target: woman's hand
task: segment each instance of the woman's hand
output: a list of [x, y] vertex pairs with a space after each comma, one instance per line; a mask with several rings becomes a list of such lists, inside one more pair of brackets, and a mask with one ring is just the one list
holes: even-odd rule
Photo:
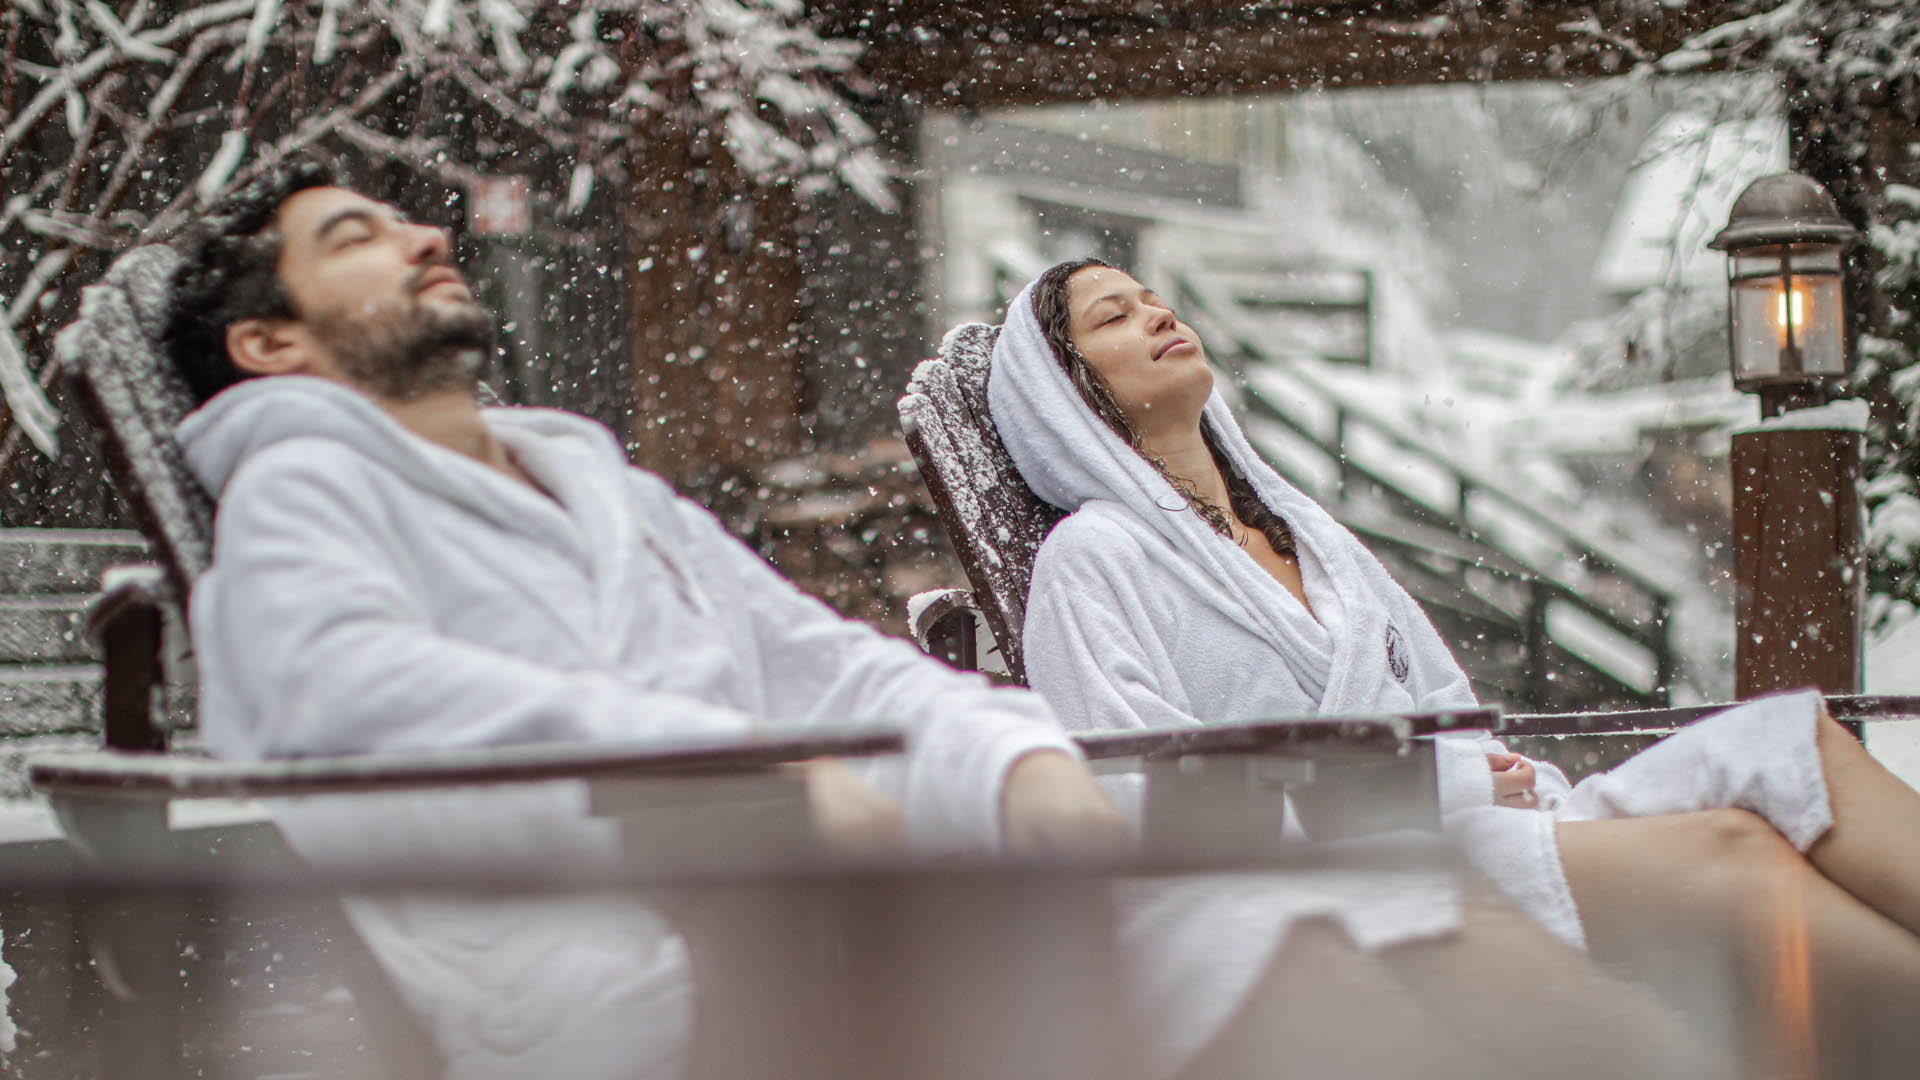
[[1534, 790], [1535, 770], [1531, 762], [1519, 755], [1510, 753], [1488, 753], [1487, 760], [1492, 774], [1494, 801], [1496, 805], [1529, 808], [1538, 805]]
[[1082, 762], [1060, 751], [1034, 751], [1018, 759], [1007, 774], [1001, 801], [1003, 828], [1007, 850], [1022, 856], [1120, 854], [1131, 846], [1132, 838], [1127, 822]]

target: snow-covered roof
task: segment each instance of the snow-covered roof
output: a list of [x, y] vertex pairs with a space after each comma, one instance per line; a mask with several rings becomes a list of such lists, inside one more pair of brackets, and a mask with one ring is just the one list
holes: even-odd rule
[[1621, 196], [1609, 231], [1595, 260], [1595, 290], [1614, 295], [1629, 295], [1666, 284], [1713, 284], [1724, 280], [1724, 256], [1705, 248], [1708, 240], [1724, 225], [1733, 202], [1752, 180], [1787, 168], [1787, 139], [1784, 118], [1770, 116], [1719, 122], [1700, 112], [1676, 112], [1663, 119], [1647, 138]]

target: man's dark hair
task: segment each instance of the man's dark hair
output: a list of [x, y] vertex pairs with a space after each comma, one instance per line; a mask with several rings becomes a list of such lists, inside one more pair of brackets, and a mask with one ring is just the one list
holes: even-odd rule
[[292, 195], [309, 188], [339, 185], [337, 175], [329, 165], [307, 157], [280, 164], [220, 201], [175, 243], [184, 257], [172, 283], [171, 309], [163, 340], [167, 355], [199, 404], [250, 375], [235, 367], [226, 347], [226, 332], [233, 323], [256, 318], [295, 318], [299, 315], [276, 272], [283, 239], [271, 226], [280, 206]]

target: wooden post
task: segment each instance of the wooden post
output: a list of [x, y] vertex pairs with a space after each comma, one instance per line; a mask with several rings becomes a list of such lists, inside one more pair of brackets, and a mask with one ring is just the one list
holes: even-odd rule
[[753, 188], [720, 146], [670, 130], [649, 133], [629, 204], [629, 268], [636, 411], [631, 428], [638, 463], [679, 482], [709, 470], [741, 469], [795, 452], [800, 446], [801, 377], [794, 328], [800, 314], [800, 273], [792, 248], [795, 208], [790, 188]]
[[1745, 698], [1774, 690], [1814, 685], [1829, 694], [1860, 692], [1862, 679], [1863, 517], [1858, 484], [1862, 439], [1857, 430], [1762, 428], [1733, 435], [1736, 664], [1736, 697]]

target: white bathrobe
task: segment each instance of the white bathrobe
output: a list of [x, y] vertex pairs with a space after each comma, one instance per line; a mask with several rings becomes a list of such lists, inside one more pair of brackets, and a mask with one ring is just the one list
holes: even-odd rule
[[[629, 466], [610, 432], [577, 416], [540, 409], [488, 409], [485, 422], [552, 498], [407, 432], [364, 396], [323, 380], [289, 376], [248, 381], [221, 394], [182, 424], [179, 435], [195, 473], [219, 498], [215, 566], [196, 585], [191, 605], [205, 741], [220, 755], [243, 760], [588, 740], [738, 736], [766, 727], [887, 723], [910, 730], [905, 761], [868, 766], [867, 777], [901, 800], [911, 834], [927, 846], [990, 848], [997, 842], [1001, 781], [1016, 757], [1039, 748], [1076, 752], [1037, 697], [943, 669], [904, 643], [842, 618], [798, 590], [657, 478]], [[352, 902], [351, 914], [436, 1036], [457, 1078], [674, 1075], [690, 1014], [682, 944], [650, 913], [628, 903], [373, 899]], [[318, 862], [424, 854], [611, 853], [610, 825], [587, 817], [581, 785], [562, 783], [427, 796], [308, 800], [276, 806], [276, 816], [301, 855]]]
[[[1422, 611], [1356, 538], [1309, 498], [1285, 482], [1254, 452], [1217, 391], [1204, 406], [1203, 422], [1265, 503], [1292, 528], [1310, 611], [1239, 546], [1214, 532], [1170, 485], [1084, 405], [1046, 343], [1031, 309], [1031, 285], [1013, 302], [993, 355], [987, 394], [994, 423], [1023, 476], [1038, 496], [1070, 513], [1042, 543], [1031, 583], [1023, 640], [1028, 678], [1070, 728], [1084, 730], [1227, 722], [1252, 718], [1440, 709], [1475, 705], [1468, 680]], [[1486, 753], [1504, 748], [1482, 732], [1439, 740], [1441, 807], [1448, 828], [1478, 867], [1543, 926], [1573, 945], [1585, 943], [1579, 917], [1558, 860], [1555, 822], [1738, 806], [1764, 814], [1803, 850], [1832, 823], [1814, 738], [1817, 696], [1807, 693], [1767, 699], [1698, 725], [1612, 771], [1572, 789], [1557, 767], [1536, 762], [1539, 810], [1494, 806]]]

